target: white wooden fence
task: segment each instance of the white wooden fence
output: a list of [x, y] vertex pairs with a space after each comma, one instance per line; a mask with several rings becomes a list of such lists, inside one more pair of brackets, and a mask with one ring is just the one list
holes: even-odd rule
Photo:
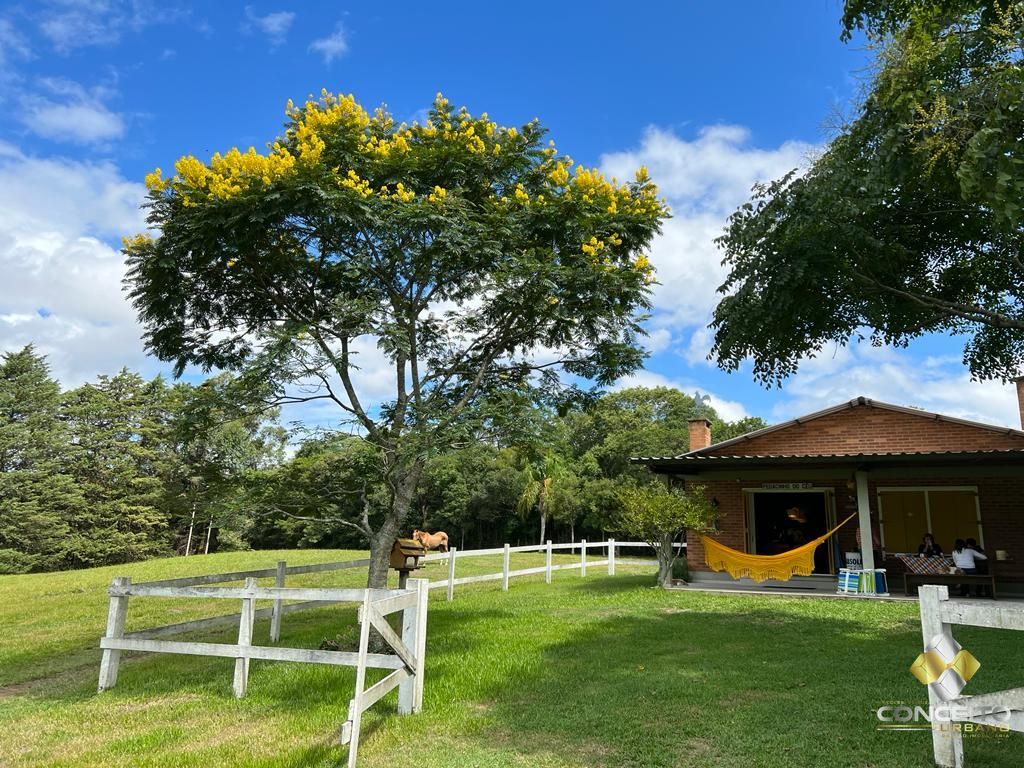
[[[406, 590], [379, 590], [325, 587], [286, 587], [287, 576], [369, 567], [369, 559], [294, 566], [278, 561], [276, 567], [169, 579], [133, 585], [128, 577], [115, 578], [109, 590], [110, 599], [106, 634], [99, 643], [103, 650], [98, 687], [100, 692], [116, 686], [122, 651], [165, 653], [235, 658], [233, 691], [238, 698], [245, 696], [251, 659], [350, 666], [357, 668], [355, 694], [349, 705], [348, 718], [341, 728], [341, 743], [350, 745], [348, 766], [355, 766], [361, 714], [395, 687], [399, 688], [399, 711], [402, 715], [420, 711], [422, 705], [428, 589], [446, 589], [448, 601], [453, 599], [456, 586], [501, 579], [503, 590], [508, 591], [511, 578], [544, 574], [546, 583], [551, 583], [553, 571], [576, 570], [585, 578], [589, 568], [607, 567], [607, 575], [615, 575], [619, 548], [650, 548], [646, 542], [609, 541], [517, 546], [428, 554], [422, 562], [448, 561], [446, 580], [410, 579]], [[360, 639], [358, 652], [316, 650], [252, 645], [254, 621], [270, 617], [270, 642], [279, 643], [283, 615], [340, 603], [359, 603]], [[241, 612], [125, 632], [129, 600], [133, 597], [220, 599], [241, 600]], [[179, 642], [159, 639], [178, 634], [224, 627], [238, 625], [237, 643]], [[503, 569], [495, 573], [457, 577], [456, 563], [466, 558], [500, 555]], [[545, 565], [511, 570], [511, 555], [532, 552], [545, 554]], [[370, 653], [368, 644], [371, 625], [384, 639], [395, 654]], [[393, 670], [386, 677], [364, 690], [366, 668]], [[401, 637], [392, 629], [385, 616], [403, 611]], [[578, 561], [554, 564], [554, 552], [579, 553]], [[274, 577], [274, 587], [259, 587], [256, 581]], [[244, 586], [210, 586], [244, 580]], [[257, 600], [271, 601], [271, 607], [256, 608]], [[599, 559], [587, 554], [597, 549]]]
[[[625, 548], [651, 548], [647, 542], [616, 542], [613, 538], [605, 541], [554, 544], [550, 541], [540, 545], [511, 546], [507, 544], [500, 548], [459, 551], [454, 546], [446, 553], [432, 553], [421, 558], [421, 562], [447, 561], [448, 571], [446, 580], [430, 580], [430, 589], [446, 589], [447, 599], [453, 601], [455, 586], [501, 579], [503, 591], [508, 591], [510, 579], [517, 577], [544, 574], [546, 583], [552, 583], [552, 572], [560, 570], [579, 570], [581, 577], [586, 577], [588, 568], [606, 567], [608, 576], [616, 574], [617, 550]], [[483, 575], [456, 577], [456, 562], [473, 557], [499, 555], [503, 556], [502, 571]], [[545, 553], [545, 565], [514, 570], [509, 569], [512, 553]], [[579, 561], [571, 563], [553, 564], [553, 552], [573, 552], [579, 551]], [[588, 550], [605, 550], [603, 559], [588, 558]], [[675, 545], [685, 551], [686, 543]]]
[[[968, 695], [945, 701], [929, 685], [929, 701], [931, 708], [934, 762], [944, 768], [960, 768], [964, 765], [963, 740], [959, 724], [966, 723], [994, 726], [1024, 733], [1024, 687], [973, 696]], [[926, 652], [936, 635], [953, 640], [952, 627], [957, 625], [1024, 630], [1024, 606], [1004, 602], [996, 603], [949, 599], [948, 586], [924, 585], [919, 588], [919, 601], [923, 642]]]
[[[398, 712], [404, 714], [419, 712], [422, 706], [428, 596], [428, 581], [411, 579], [407, 590], [259, 587], [254, 576], [246, 576], [243, 587], [210, 587], [181, 582], [236, 580], [237, 574], [218, 574], [213, 576], [176, 580], [176, 585], [160, 582], [133, 585], [128, 577], [116, 577], [109, 591], [110, 599], [106, 634], [99, 643], [103, 650], [98, 687], [100, 692], [116, 686], [122, 650], [235, 658], [233, 692], [239, 699], [246, 694], [251, 659], [350, 666], [356, 667], [355, 693], [349, 704], [348, 718], [341, 728], [341, 744], [349, 743], [348, 767], [355, 768], [362, 713], [390, 691], [399, 688]], [[252, 645], [257, 600], [272, 600], [271, 621], [279, 633], [283, 600], [306, 601], [283, 607], [315, 607], [334, 603], [359, 602], [360, 638], [358, 652], [317, 650]], [[129, 633], [124, 632], [131, 597], [230, 599], [241, 601], [241, 613]], [[182, 642], [152, 639], [157, 636], [220, 625], [237, 618], [239, 627], [237, 643]], [[374, 628], [395, 654], [369, 652], [370, 626]], [[390, 673], [370, 687], [365, 687], [366, 668], [388, 669]], [[402, 611], [401, 636], [388, 624], [386, 616]], [[267, 575], [275, 575], [281, 582], [281, 564]]]

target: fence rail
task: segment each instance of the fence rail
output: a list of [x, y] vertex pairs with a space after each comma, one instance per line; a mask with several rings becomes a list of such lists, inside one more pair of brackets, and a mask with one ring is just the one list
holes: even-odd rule
[[[651, 548], [648, 542], [608, 540], [589, 542], [582, 540], [578, 542], [554, 544], [550, 541], [537, 545], [511, 546], [507, 544], [501, 548], [495, 548], [461, 551], [453, 546], [448, 552], [432, 553], [421, 558], [422, 562], [448, 562], [448, 574], [445, 580], [430, 580], [429, 589], [445, 589], [448, 601], [454, 600], [454, 586], [496, 580], [501, 580], [503, 590], [508, 592], [510, 579], [517, 577], [544, 574], [546, 583], [551, 583], [553, 572], [561, 570], [579, 570], [581, 577], [586, 577], [588, 568], [607, 567], [607, 575], [615, 575], [617, 562], [621, 561], [617, 554], [618, 550], [626, 548]], [[468, 557], [503, 555], [502, 571], [496, 573], [456, 577], [456, 563]], [[510, 566], [511, 553], [545, 553], [545, 566], [512, 570]], [[554, 564], [552, 554], [567, 551], [580, 553], [580, 562]], [[589, 559], [587, 552], [594, 549], [606, 551], [603, 559]], [[686, 543], [674, 545], [685, 553]]]

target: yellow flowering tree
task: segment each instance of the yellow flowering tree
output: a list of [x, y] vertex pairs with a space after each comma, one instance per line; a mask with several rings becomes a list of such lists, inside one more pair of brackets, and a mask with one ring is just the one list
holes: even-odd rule
[[[624, 184], [559, 154], [536, 120], [520, 127], [501, 127], [483, 114], [475, 116], [438, 96], [424, 123], [397, 124], [384, 109], [369, 114], [353, 97], [326, 93], [299, 106], [288, 105], [286, 131], [263, 152], [232, 150], [207, 161], [183, 156], [167, 176], [158, 169], [147, 177], [150, 233], [127, 239], [128, 288], [144, 326], [148, 349], [181, 372], [189, 365], [238, 370], [247, 395], [272, 404], [322, 399], [337, 407], [340, 423], [354, 423], [377, 452], [387, 492], [386, 502], [365, 503], [362, 517], [349, 522], [367, 536], [372, 552], [369, 584], [385, 583], [390, 542], [402, 529], [426, 457], [433, 451], [501, 427], [512, 402], [538, 397], [565, 403], [640, 367], [643, 355], [636, 342], [653, 275], [644, 253], [668, 212], [643, 168]], [[358, 355], [373, 343], [391, 370], [392, 392], [381, 404], [370, 405], [361, 383]]]

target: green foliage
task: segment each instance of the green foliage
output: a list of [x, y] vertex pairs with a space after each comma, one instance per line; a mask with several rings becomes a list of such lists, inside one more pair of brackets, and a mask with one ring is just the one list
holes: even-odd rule
[[0, 362], [0, 573], [14, 573], [53, 568], [62, 563], [68, 543], [69, 528], [63, 513], [80, 505], [83, 501], [73, 480], [62, 472], [61, 459], [69, 437], [61, 418], [59, 385], [50, 376], [46, 361], [29, 346], [20, 351], [5, 354]]
[[[322, 100], [289, 110], [286, 131], [268, 154], [230, 152], [205, 162], [182, 157], [171, 180], [150, 175], [149, 222], [160, 235], [127, 240], [128, 287], [144, 327], [147, 348], [181, 372], [188, 364], [239, 370], [250, 400], [286, 402], [325, 400], [337, 407], [338, 422], [357, 425], [376, 449], [388, 497], [355, 520], [374, 552], [371, 582], [381, 582], [387, 547], [408, 515], [428, 457], [496, 427], [509, 432], [500, 415], [509, 402], [544, 401], [560, 406], [584, 398], [584, 390], [566, 379], [606, 385], [642, 365], [640, 315], [647, 307], [652, 271], [644, 253], [668, 212], [643, 169], [628, 185], [607, 181], [597, 170], [578, 168], [542, 143], [546, 132], [536, 121], [510, 129], [452, 107], [439, 95], [425, 125], [399, 125], [382, 109], [371, 117], [353, 98], [324, 93]], [[394, 368], [395, 391], [377, 410], [368, 409], [359, 399], [357, 354], [374, 345]]]
[[792, 174], [756, 189], [753, 199], [734, 214], [720, 243], [730, 270], [713, 322], [716, 332], [714, 351], [723, 367], [733, 370], [750, 356], [757, 378], [775, 384], [795, 371], [802, 357], [816, 353], [828, 344], [844, 344], [867, 328], [873, 343], [901, 345], [926, 332], [950, 332], [967, 336], [963, 359], [977, 379], [1016, 377], [1024, 356], [1024, 151], [1024, 70], [1020, 63], [1020, 41], [1024, 35], [1024, 3], [876, 3], [872, 1], [847, 3], [845, 25], [867, 29], [879, 51], [877, 70], [858, 113], [803, 176]]
[[659, 482], [653, 482], [646, 485], [621, 490], [622, 512], [619, 519], [620, 530], [654, 544], [661, 542], [666, 535], [677, 538], [686, 531], [705, 532], [713, 529], [717, 519], [717, 513], [714, 507], [705, 500], [702, 487], [695, 486], [685, 491], [668, 487]]
[[[49, 374], [46, 360], [30, 347], [5, 355], [0, 363], [0, 574], [127, 562], [182, 549], [193, 511], [213, 540], [213, 548], [225, 546], [243, 528], [235, 501], [244, 473], [280, 459], [284, 436], [261, 417], [233, 418], [211, 412], [207, 393], [183, 384], [172, 388], [159, 378], [149, 381], [127, 370], [64, 393]], [[223, 542], [214, 534], [223, 528]]]
[[666, 486], [658, 482], [652, 482], [643, 486], [621, 489], [620, 494], [622, 510], [619, 520], [619, 528], [628, 534], [644, 540], [655, 549], [659, 563], [658, 582], [664, 585], [670, 581], [677, 556], [676, 545], [684, 540], [687, 531], [699, 532], [713, 530], [717, 520], [717, 510], [705, 497], [702, 486], [694, 486], [685, 490]]

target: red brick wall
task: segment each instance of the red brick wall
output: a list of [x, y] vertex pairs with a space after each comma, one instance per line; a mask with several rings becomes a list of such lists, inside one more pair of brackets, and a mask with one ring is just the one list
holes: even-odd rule
[[844, 410], [718, 449], [711, 451], [709, 455], [788, 454], [805, 455], [932, 451], [962, 451], [1024, 448], [1024, 436], [938, 420], [933, 417], [899, 412], [865, 405]]
[[[1007, 550], [1010, 560], [994, 564], [1000, 580], [1024, 582], [1024, 477], [1002, 477], [978, 478], [952, 477], [937, 479], [908, 478], [904, 480], [882, 479], [869, 481], [870, 502], [873, 526], [878, 530], [877, 487], [924, 486], [974, 486], [978, 488], [986, 553], [994, 560], [996, 549]], [[693, 483], [705, 486], [707, 499], [717, 498], [719, 502], [719, 532], [713, 536], [725, 545], [742, 551], [746, 551], [744, 488], [756, 490], [761, 487], [763, 481], [700, 480]], [[817, 488], [831, 488], [834, 492], [837, 522], [856, 512], [856, 498], [851, 479], [838, 478], [833, 480], [809, 480]], [[697, 536], [689, 536], [687, 560], [692, 571], [707, 571], [703, 549]], [[840, 552], [857, 551], [856, 537], [857, 523], [856, 518], [839, 531]], [[888, 559], [875, 567], [884, 567], [896, 574], [903, 572], [898, 560]], [[948, 548], [952, 543], [939, 542]]]

